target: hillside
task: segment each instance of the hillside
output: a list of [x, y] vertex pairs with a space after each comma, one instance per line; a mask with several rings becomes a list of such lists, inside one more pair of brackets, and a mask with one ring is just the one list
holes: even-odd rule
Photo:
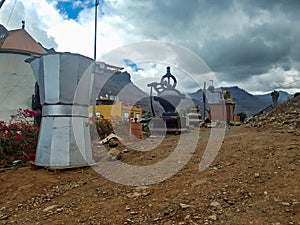
[[98, 87], [102, 87], [101, 90], [97, 89], [97, 95], [98, 97], [102, 96], [111, 95], [118, 96], [120, 101], [122, 101], [126, 103], [137, 104], [141, 104], [140, 100], [148, 97], [148, 94], [144, 92], [140, 89], [131, 81], [131, 77], [129, 73], [127, 72], [124, 72], [120, 73], [116, 73], [111, 76], [107, 80], [103, 82], [103, 80], [100, 76], [96, 80], [96, 86]]
[[251, 122], [252, 125], [258, 127], [268, 127], [276, 129], [280, 128], [292, 130], [298, 128], [300, 128], [300, 96], [298, 95], [271, 111], [262, 115], [255, 117]]
[[[169, 225], [173, 224], [192, 225], [212, 224], [217, 225], [263, 225], [300, 224], [300, 138], [299, 115], [300, 96], [280, 106], [256, 122], [240, 126], [228, 127], [222, 145], [212, 163], [206, 170], [199, 171], [199, 163], [202, 158], [212, 130], [201, 127], [200, 138], [193, 154], [188, 153], [191, 157], [188, 163], [178, 172], [164, 181], [146, 186], [130, 186], [109, 180], [103, 176], [112, 175], [114, 170], [120, 168], [118, 164], [104, 169], [104, 175], [97, 174], [97, 167], [79, 168], [55, 171], [44, 169], [32, 170], [29, 165], [18, 166], [0, 172], [0, 224], [47, 224], [51, 225], [64, 224], [101, 224], [105, 225], [114, 224], [146, 224]], [[130, 165], [135, 165], [135, 169], [142, 166], [163, 163], [176, 149], [180, 144], [180, 140], [198, 137], [195, 129], [179, 135], [170, 135], [150, 138], [146, 135], [143, 142], [121, 143], [116, 149], [121, 152], [120, 161]], [[99, 161], [108, 166], [112, 163], [105, 149]], [[97, 157], [103, 146], [99, 147], [99, 143], [95, 142], [93, 146], [94, 153]], [[163, 174], [169, 166], [157, 168], [157, 175]], [[135, 177], [130, 171], [125, 171], [130, 179]], [[160, 143], [148, 151], [149, 144]], [[151, 179], [145, 170], [144, 181]], [[181, 164], [182, 160], [176, 161], [175, 166]], [[190, 149], [189, 144], [185, 144], [184, 149]], [[124, 175], [124, 170], [119, 172]]]
[[[120, 101], [133, 104], [141, 105], [145, 110], [150, 111], [150, 104], [149, 93], [146, 93], [143, 91], [131, 81], [131, 75], [127, 72], [113, 74], [107, 81], [103, 82], [103, 79], [98, 77], [96, 80], [96, 85], [102, 87], [101, 90], [98, 90], [98, 97], [108, 95], [114, 95], [119, 96]], [[262, 95], [253, 95], [242, 89], [236, 86], [231, 87], [221, 87], [222, 90], [227, 90], [231, 93], [231, 97], [236, 103], [235, 113], [245, 112], [249, 115], [252, 115], [271, 105], [272, 103], [272, 99], [270, 93]], [[201, 88], [196, 92], [188, 94], [197, 104], [203, 105], [202, 90]], [[286, 101], [289, 96], [288, 92], [278, 91], [280, 92], [278, 103], [280, 104]], [[155, 108], [161, 113], [161, 108], [155, 101]]]
[[[223, 90], [227, 90], [230, 91], [232, 99], [236, 102], [236, 112], [246, 112], [250, 114], [253, 114], [267, 107], [272, 104], [272, 101], [271, 92], [267, 94], [261, 95], [253, 95], [240, 88], [236, 86], [232, 87], [222, 87]], [[280, 104], [287, 100], [287, 99], [289, 95], [287, 92], [279, 91], [279, 96], [278, 103]]]

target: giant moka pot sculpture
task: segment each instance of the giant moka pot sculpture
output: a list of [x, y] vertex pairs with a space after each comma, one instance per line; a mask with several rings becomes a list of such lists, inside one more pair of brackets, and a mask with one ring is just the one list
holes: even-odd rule
[[[185, 95], [179, 92], [176, 88], [177, 82], [176, 78], [172, 75], [170, 71], [170, 67], [167, 67], [167, 74], [163, 75], [159, 83], [154, 82], [147, 85], [151, 88], [150, 93], [150, 99], [151, 109], [153, 116], [151, 120], [152, 126], [151, 130], [155, 131], [178, 132], [183, 131], [187, 129], [186, 124], [186, 118], [180, 116], [176, 109], [179, 104], [184, 97], [185, 99]], [[153, 105], [153, 100], [158, 102], [163, 107], [164, 111], [161, 116], [157, 117], [155, 115], [155, 111]], [[152, 96], [152, 87], [157, 92], [157, 96]]]
[[[88, 117], [88, 110], [91, 94], [89, 88], [80, 93], [80, 98], [76, 98], [76, 102], [74, 102], [74, 97], [79, 83], [85, 72], [94, 61], [87, 57], [78, 54], [64, 53], [56, 53], [52, 54], [46, 54], [39, 57], [27, 59], [26, 62], [30, 63], [39, 86], [40, 102], [42, 106], [42, 116], [36, 156], [35, 164], [39, 166], [60, 167], [67, 167], [87, 165], [92, 162], [91, 140], [89, 127], [86, 124]], [[90, 87], [92, 80], [89, 76], [86, 80], [86, 87]]]

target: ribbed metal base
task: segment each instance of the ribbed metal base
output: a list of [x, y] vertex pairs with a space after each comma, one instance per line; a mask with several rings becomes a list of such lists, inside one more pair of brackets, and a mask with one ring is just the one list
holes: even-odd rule
[[86, 124], [87, 118], [79, 117], [43, 117], [41, 122], [41, 126], [38, 143], [35, 164], [39, 166], [64, 167], [69, 167], [83, 165], [87, 165], [92, 163], [92, 154], [90, 132], [89, 128]]

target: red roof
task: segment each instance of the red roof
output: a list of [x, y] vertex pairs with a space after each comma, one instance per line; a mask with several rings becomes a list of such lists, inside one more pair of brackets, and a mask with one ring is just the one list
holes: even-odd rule
[[43, 54], [47, 53], [45, 49], [38, 43], [35, 40], [25, 29], [16, 29], [18, 30], [14, 30], [8, 31], [8, 35], [5, 39], [1, 47], [0, 46], [0, 51], [6, 50], [5, 51], [19, 52], [30, 53], [39, 54]]

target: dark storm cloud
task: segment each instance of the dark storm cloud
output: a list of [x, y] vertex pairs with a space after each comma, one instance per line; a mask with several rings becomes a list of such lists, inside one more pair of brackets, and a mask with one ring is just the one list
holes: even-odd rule
[[[236, 3], [236, 8], [242, 10], [243, 14], [248, 18], [247, 23], [243, 25], [242, 30], [238, 31], [232, 31], [232, 34], [228, 37], [220, 35], [216, 38], [213, 37], [207, 38], [202, 48], [198, 49], [198, 53], [204, 58], [213, 71], [222, 73], [227, 81], [233, 81], [237, 79], [246, 80], [251, 76], [266, 73], [271, 69], [275, 67], [281, 67], [285, 70], [290, 69], [293, 61], [299, 60], [299, 44], [295, 41], [300, 39], [299, 32], [299, 25], [293, 19], [299, 17], [300, 1], [288, 1], [283, 4], [279, 2], [269, 1], [245, 1]], [[234, 15], [226, 15], [230, 18]]]
[[299, 70], [300, 52], [300, 27], [299, 23], [300, 15], [300, 1], [296, 0], [279, 1], [259, 0], [250, 0], [240, 1], [236, 0], [216, 1], [197, 0], [177, 1], [168, 0], [162, 1], [154, 1], [133, 1], [132, 5], [131, 3], [124, 4], [113, 13], [119, 13], [123, 20], [127, 21], [132, 24], [134, 28], [133, 33], [141, 38], [169, 41], [173, 43], [182, 45], [192, 50], [204, 60], [213, 71], [218, 72], [220, 79], [227, 82], [242, 81], [246, 81], [252, 77], [267, 73], [274, 68], [281, 68], [285, 71], [289, 70], [293, 67]]
[[300, 5], [300, 1], [296, 0], [275, 1], [265, 0], [243, 0], [245, 1], [240, 1], [240, 6], [247, 15], [254, 18], [258, 16], [261, 10], [263, 10], [271, 12], [275, 14], [277, 13], [279, 14], [283, 14], [290, 18], [292, 20], [299, 19], [300, 17], [299, 11]]
[[[133, 1], [132, 4], [128, 3], [123, 6], [125, 8], [118, 8], [114, 11], [106, 12], [109, 13], [116, 14], [117, 13], [134, 25], [138, 34], [143, 36], [146, 38], [162, 39], [166, 37], [175, 38], [179, 41], [184, 41], [184, 39], [195, 39], [200, 28], [210, 26], [207, 22], [210, 20], [216, 20], [211, 17], [209, 19], [206, 14], [222, 16], [225, 10], [231, 7], [227, 0], [219, 1], [218, 4], [210, 4], [209, 1], [200, 1], [196, 0], [180, 1], [169, 0], [161, 1], [157, 0], [155, 1], [149, 0], [147, 1]], [[199, 18], [199, 15], [204, 15], [203, 17]], [[190, 33], [194, 31], [196, 33]]]
[[270, 69], [275, 66], [287, 66], [289, 59], [288, 55], [290, 46], [277, 43], [268, 44], [264, 38], [260, 36], [250, 36], [246, 34], [240, 34], [227, 38], [214, 39], [206, 41], [204, 47], [199, 51], [207, 63], [211, 68], [214, 71], [227, 74], [227, 79], [235, 79], [238, 74], [240, 79], [247, 79], [248, 76], [255, 75], [267, 72]]
[[203, 48], [198, 51], [200, 55], [204, 58], [212, 70], [226, 74], [227, 79], [232, 80], [236, 79], [236, 75], [240, 75], [239, 79], [247, 79], [248, 76], [262, 74], [267, 72], [274, 67], [281, 67], [286, 70], [291, 67], [292, 61], [299, 61], [300, 47], [297, 40], [300, 38], [296, 22], [290, 21], [278, 22], [270, 21], [270, 22], [252, 26], [244, 27], [243, 32], [234, 34], [228, 38], [223, 36], [206, 40]]

